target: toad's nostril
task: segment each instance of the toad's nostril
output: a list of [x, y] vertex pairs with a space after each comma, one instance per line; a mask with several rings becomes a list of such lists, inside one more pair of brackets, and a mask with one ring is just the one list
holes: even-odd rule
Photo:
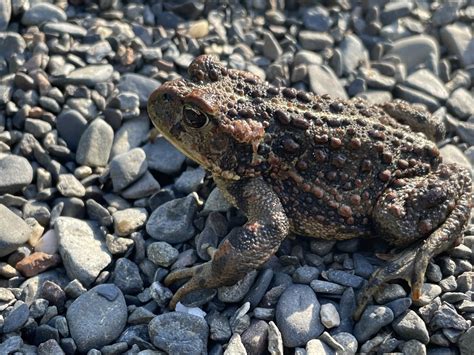
[[172, 98], [171, 96], [168, 92], [164, 92], [166, 93], [163, 93], [162, 97], [164, 101], [169, 102], [173, 99]]

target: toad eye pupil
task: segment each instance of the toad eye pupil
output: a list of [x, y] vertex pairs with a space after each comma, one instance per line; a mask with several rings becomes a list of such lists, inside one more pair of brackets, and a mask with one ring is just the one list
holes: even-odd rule
[[208, 120], [208, 119], [207, 115], [203, 113], [190, 108], [185, 108], [184, 111], [184, 122], [189, 126], [195, 128], [201, 128], [207, 124]]
[[163, 100], [167, 102], [171, 101], [171, 95], [168, 93], [164, 93], [162, 97], [163, 97]]

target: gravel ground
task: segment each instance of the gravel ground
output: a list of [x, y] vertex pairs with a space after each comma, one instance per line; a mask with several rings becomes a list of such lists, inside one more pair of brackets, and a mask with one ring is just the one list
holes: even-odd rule
[[329, 0], [163, 1], [77, 0], [1, 0], [0, 13], [0, 354], [203, 354], [284, 354], [341, 354], [402, 352], [406, 354], [472, 354], [474, 343], [474, 254], [474, 223], [468, 227], [463, 244], [431, 261], [422, 299], [414, 304], [409, 297], [409, 287], [400, 281], [385, 286], [357, 322], [351, 321], [357, 292], [376, 267], [384, 263], [374, 256], [389, 250], [382, 242], [353, 240], [337, 242], [295, 237], [284, 242], [279, 252], [261, 270], [250, 273], [238, 285], [194, 294], [174, 313], [166, 307], [174, 291], [161, 283], [170, 270], [209, 260], [205, 247], [218, 244], [231, 228], [246, 222], [243, 216], [224, 201], [207, 173], [161, 138], [149, 140], [150, 125], [145, 108], [148, 95], [163, 82], [184, 75], [187, 65], [199, 54], [212, 52], [232, 67], [253, 72], [272, 83], [344, 98], [361, 97], [378, 104], [396, 97], [424, 105], [436, 115], [442, 115], [448, 126], [448, 138], [439, 143], [445, 159], [471, 168], [474, 161], [474, 41], [473, 34], [474, 4], [472, 0], [445, 1]]

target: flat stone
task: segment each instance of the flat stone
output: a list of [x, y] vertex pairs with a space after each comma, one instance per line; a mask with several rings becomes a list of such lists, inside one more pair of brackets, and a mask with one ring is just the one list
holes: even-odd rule
[[310, 87], [311, 91], [317, 95], [322, 95], [327, 94], [335, 98], [347, 99], [348, 97], [346, 92], [333, 71], [329, 66], [323, 65], [308, 65], [308, 71]]
[[68, 197], [81, 197], [85, 196], [86, 192], [85, 188], [77, 178], [72, 174], [62, 174], [58, 176], [58, 181], [56, 186], [58, 190], [63, 196]]
[[443, 44], [447, 47], [449, 52], [459, 58], [462, 64], [466, 67], [470, 65], [474, 64], [474, 39], [472, 33], [472, 29], [467, 25], [460, 23], [456, 23], [445, 26], [441, 29], [440, 33]]
[[364, 342], [369, 339], [379, 331], [383, 327], [391, 323], [394, 320], [393, 313], [390, 308], [383, 306], [368, 306], [364, 311], [359, 321], [355, 324], [354, 331], [355, 336], [359, 342]]
[[67, 21], [67, 16], [65, 12], [60, 8], [52, 4], [48, 3], [37, 3], [27, 10], [22, 16], [21, 23], [26, 26], [31, 26], [40, 25], [45, 22], [63, 21]]
[[101, 271], [110, 264], [112, 260], [110, 252], [107, 249], [103, 235], [96, 223], [84, 221], [70, 217], [59, 217], [55, 224], [55, 230], [58, 236], [59, 244], [59, 251], [61, 256], [67, 273], [71, 280], [78, 279], [83, 285], [88, 286], [93, 283]]
[[109, 166], [110, 168], [110, 174], [115, 192], [121, 191], [123, 189], [140, 178], [148, 169], [145, 152], [140, 148], [135, 148], [127, 152], [116, 156], [111, 161]]
[[5, 256], [15, 251], [18, 247], [27, 242], [32, 234], [32, 230], [28, 224], [4, 205], [0, 203], [0, 257]]
[[109, 64], [99, 64], [95, 65], [89, 65], [75, 70], [71, 72], [63, 79], [61, 79], [64, 84], [85, 85], [90, 87], [94, 87], [98, 83], [106, 82], [111, 78], [114, 71], [113, 66]]
[[201, 317], [189, 314], [178, 312], [171, 312], [156, 316], [148, 325], [151, 342], [158, 348], [168, 353], [183, 354], [191, 354], [199, 355], [207, 352], [207, 341], [209, 330], [206, 321]]
[[20, 329], [24, 326], [28, 319], [30, 313], [28, 305], [22, 301], [17, 301], [13, 307], [4, 317], [4, 321], [2, 329], [2, 333], [4, 334], [16, 331]]
[[[111, 152], [111, 157], [128, 152], [134, 148], [141, 146], [143, 142], [147, 140], [149, 134], [150, 128], [150, 120], [146, 117], [141, 116], [139, 117], [130, 119], [124, 122], [120, 128], [115, 132], [114, 141]], [[147, 159], [149, 159], [147, 151]], [[150, 144], [147, 144], [144, 148]]]
[[114, 270], [112, 276], [112, 282], [125, 294], [137, 294], [143, 290], [143, 283], [138, 266], [130, 260], [125, 258], [120, 258], [116, 261]]
[[319, 32], [304, 30], [300, 30], [298, 38], [301, 45], [303, 49], [313, 51], [318, 51], [322, 50], [327, 47], [332, 46], [334, 42], [333, 38], [328, 34], [323, 32]]
[[429, 341], [430, 337], [427, 329], [425, 324], [421, 318], [412, 310], [408, 310], [408, 311], [394, 320], [392, 326], [395, 331], [402, 339], [406, 340], [415, 339], [420, 341], [426, 345]]
[[44, 33], [51, 34], [68, 34], [74, 37], [84, 37], [87, 33], [87, 29], [79, 25], [67, 22], [49, 22], [44, 25], [42, 29]]
[[58, 254], [48, 254], [41, 252], [35, 252], [30, 255], [24, 258], [18, 262], [15, 266], [16, 269], [21, 272], [25, 277], [31, 277], [36, 275], [47, 270], [48, 269], [57, 265], [61, 262], [61, 260]]
[[100, 166], [104, 166], [107, 164], [112, 146], [114, 134], [113, 130], [103, 119], [95, 119], [87, 128], [82, 135], [79, 142], [76, 155], [76, 160], [78, 164], [94, 167]]
[[472, 352], [474, 341], [474, 326], [472, 326], [462, 335], [461, 335], [458, 341], [458, 344], [461, 355], [470, 355]]
[[9, 193], [13, 194], [19, 191], [31, 183], [33, 179], [33, 170], [28, 160], [21, 156], [15, 155], [8, 155], [0, 154], [0, 194]]
[[65, 110], [59, 114], [56, 118], [56, 127], [60, 136], [67, 142], [68, 148], [75, 152], [78, 146], [80, 138], [87, 127], [87, 121], [78, 111], [74, 110]]
[[11, 5], [11, 1], [6, 1], [0, 2], [0, 32], [2, 32], [6, 31], [11, 18], [12, 9]]
[[153, 143], [149, 143], [143, 147], [147, 157], [149, 168], [165, 174], [171, 175], [177, 173], [180, 169], [186, 158], [183, 154], [176, 149], [173, 145], [163, 138], [157, 138]]
[[405, 84], [415, 89], [423, 92], [434, 97], [439, 100], [443, 101], [448, 100], [449, 94], [444, 85], [442, 81], [434, 74], [430, 70], [426, 69], [421, 69], [406, 77]]
[[186, 241], [193, 237], [195, 233], [195, 229], [192, 223], [197, 207], [197, 203], [195, 197], [191, 194], [186, 197], [170, 201], [158, 207], [150, 216], [146, 226], [147, 233], [154, 239], [171, 243], [178, 243]]
[[154, 242], [149, 244], [147, 248], [147, 253], [148, 259], [158, 266], [164, 267], [168, 267], [177, 260], [179, 254], [178, 250], [173, 247], [169, 244], [165, 242]]
[[288, 347], [304, 346], [310, 340], [317, 337], [323, 332], [324, 328], [320, 320], [320, 305], [314, 291], [307, 285], [296, 284], [288, 287], [281, 296], [277, 304], [275, 317], [278, 328], [281, 332], [284, 345]]
[[140, 74], [131, 73], [127, 73], [122, 75], [118, 86], [119, 91], [129, 91], [138, 94], [140, 102], [140, 107], [146, 107], [147, 101], [152, 92], [160, 86], [160, 82], [154, 79], [144, 76]]
[[368, 53], [361, 40], [357, 36], [353, 35], [347, 35], [341, 43], [339, 47], [341, 54], [342, 61], [341, 61], [343, 73], [347, 74], [352, 73], [356, 70], [359, 65], [364, 64], [369, 61]]
[[447, 108], [458, 118], [464, 120], [474, 115], [474, 97], [469, 91], [464, 88], [457, 88], [451, 95], [446, 104]]
[[94, 287], [77, 298], [69, 307], [67, 311], [66, 316], [71, 336], [74, 340], [80, 352], [86, 352], [93, 348], [98, 349], [113, 342], [122, 332], [125, 327], [127, 320], [127, 307], [122, 292], [115, 285], [109, 284], [103, 284]]

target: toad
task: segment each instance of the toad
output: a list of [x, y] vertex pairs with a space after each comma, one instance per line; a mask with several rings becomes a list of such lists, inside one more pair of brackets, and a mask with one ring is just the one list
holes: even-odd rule
[[195, 59], [188, 68], [189, 79], [179, 79], [167, 82], [153, 92], [148, 101], [148, 113], [157, 130], [183, 153], [207, 169], [226, 198], [249, 218], [246, 224], [231, 231], [217, 249], [212, 250], [212, 260], [193, 267], [173, 271], [164, 279], [167, 286], [183, 279], [189, 279], [174, 295], [170, 303], [172, 309], [184, 295], [195, 290], [233, 284], [266, 262], [277, 250], [289, 233], [332, 240], [343, 240], [359, 237], [379, 237], [402, 251], [373, 274], [358, 296], [357, 319], [381, 284], [396, 278], [406, 279], [411, 286], [413, 299], [420, 298], [425, 272], [430, 259], [460, 242], [471, 212], [471, 176], [467, 169], [456, 164], [444, 164], [434, 141], [444, 138], [444, 124], [423, 109], [398, 100], [382, 105], [372, 105], [357, 99], [348, 101], [314, 94], [290, 88], [272, 86], [251, 73], [227, 68], [211, 56], [203, 55]]

